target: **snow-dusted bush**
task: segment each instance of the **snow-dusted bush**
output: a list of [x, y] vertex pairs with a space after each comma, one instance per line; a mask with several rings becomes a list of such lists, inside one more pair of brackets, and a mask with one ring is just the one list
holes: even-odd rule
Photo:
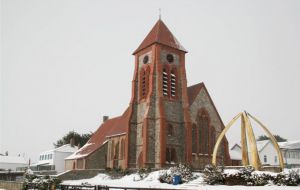
[[178, 164], [177, 166], [171, 167], [166, 171], [162, 173], [159, 177], [159, 181], [162, 183], [167, 183], [171, 184], [174, 176], [176, 176], [176, 175], [181, 177], [181, 182], [179, 183], [185, 183], [194, 179], [196, 179], [195, 178], [192, 173], [191, 169], [188, 165], [184, 164]]
[[290, 186], [297, 186], [300, 182], [299, 175], [298, 173], [294, 171], [290, 171], [289, 173], [285, 173], [283, 172], [276, 175], [271, 175], [270, 173], [266, 173], [262, 172], [260, 173], [254, 172], [254, 171], [253, 167], [249, 166], [246, 167], [239, 170], [235, 170], [235, 172], [231, 172], [227, 173], [215, 167], [211, 166], [207, 166], [204, 171], [204, 182], [211, 185], [214, 184], [236, 185], [253, 186], [263, 186], [268, 184], [272, 185], [273, 184], [277, 185]]
[[56, 189], [56, 188], [61, 182], [61, 180], [55, 177], [43, 176], [39, 176], [32, 174], [30, 174], [26, 173], [24, 178], [23, 187], [22, 189], [24, 190], [31, 189], [37, 189], [41, 190]]
[[296, 185], [300, 184], [300, 180], [299, 175], [297, 172], [291, 170], [291, 171], [287, 172], [289, 173], [284, 173], [282, 172], [277, 175], [274, 180], [274, 184], [278, 185], [279, 186], [298, 186]]
[[237, 172], [233, 173], [224, 173], [223, 175], [224, 179], [224, 183], [227, 185], [236, 185], [255, 186], [263, 186], [268, 184], [272, 184], [272, 182], [274, 178], [270, 174], [264, 173], [259, 173], [259, 174], [254, 172], [254, 168], [251, 166], [246, 166], [246, 167], [241, 169]]
[[252, 173], [251, 178], [251, 182], [250, 184], [254, 186], [263, 186], [269, 184], [273, 184], [274, 177], [269, 174], [264, 173], [260, 174]]
[[138, 173], [138, 174], [141, 180], [142, 179], [143, 179], [147, 177], [151, 171], [151, 168], [140, 168], [137, 173]]
[[223, 168], [212, 166], [214, 165], [206, 165], [204, 171], [204, 182], [205, 182], [210, 185], [218, 184], [222, 184], [224, 183], [223, 172]]
[[106, 173], [113, 179], [118, 179], [130, 173], [129, 170], [120, 168], [121, 167], [116, 167], [118, 168], [105, 168]]

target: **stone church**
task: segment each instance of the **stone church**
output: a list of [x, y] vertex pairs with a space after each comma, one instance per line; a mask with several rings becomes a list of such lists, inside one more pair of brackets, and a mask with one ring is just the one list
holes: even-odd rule
[[[169, 166], [179, 163], [189, 163], [195, 168], [202, 168], [207, 164], [211, 163], [213, 147], [218, 136], [224, 127], [223, 123], [211, 98], [204, 84], [200, 83], [188, 87], [187, 82], [185, 64], [185, 60], [186, 50], [173, 35], [160, 18], [140, 45], [133, 53], [135, 57], [135, 63], [134, 74], [132, 84], [132, 94], [129, 106], [121, 116], [105, 120], [92, 136], [88, 143], [72, 155], [65, 159], [65, 170], [78, 169], [94, 169], [110, 167], [133, 168], [147, 167], [156, 168], [160, 168]], [[230, 160], [227, 140], [225, 138], [218, 153], [218, 161], [221, 164], [229, 164]]]

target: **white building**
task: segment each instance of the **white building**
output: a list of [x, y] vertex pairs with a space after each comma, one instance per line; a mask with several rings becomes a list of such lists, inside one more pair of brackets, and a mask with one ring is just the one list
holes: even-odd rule
[[241, 165], [242, 156], [241, 149], [240, 145], [236, 144], [234, 145], [230, 148], [229, 153], [231, 161], [231, 165], [236, 166]]
[[[278, 143], [283, 156], [285, 167], [300, 167], [300, 141], [288, 141], [286, 142], [280, 142]], [[261, 141], [257, 141], [257, 148], [261, 162], [262, 165], [266, 165], [275, 166], [279, 165], [279, 161], [277, 153], [271, 141], [269, 140], [265, 140]], [[239, 145], [235, 144], [230, 150], [230, 154], [233, 158], [232, 159], [236, 160], [240, 158], [241, 160], [241, 149]], [[250, 155], [248, 159], [251, 159]], [[240, 156], [236, 155], [239, 154]]]
[[279, 143], [280, 148], [282, 152], [283, 157], [285, 164], [288, 168], [293, 167], [300, 167], [300, 140], [296, 141], [292, 141], [284, 142]]
[[6, 156], [0, 155], [0, 170], [9, 170], [16, 171], [18, 167], [19, 168], [23, 168], [28, 166], [28, 161], [27, 163], [24, 157], [16, 156]]
[[55, 149], [50, 150], [40, 153], [39, 157], [39, 161], [35, 164], [31, 165], [31, 167], [33, 170], [40, 171], [55, 171], [58, 173], [60, 173], [64, 171], [64, 159], [72, 154], [79, 149], [75, 146], [71, 146], [70, 144], [65, 144], [67, 145], [64, 145]]

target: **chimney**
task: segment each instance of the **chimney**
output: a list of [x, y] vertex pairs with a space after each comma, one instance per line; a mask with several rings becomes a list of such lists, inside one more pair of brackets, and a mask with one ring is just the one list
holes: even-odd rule
[[103, 116], [103, 123], [110, 118], [109, 117], [109, 116]]
[[73, 136], [70, 140], [70, 146], [73, 147], [74, 147], [75, 142], [73, 141], [75, 141]]

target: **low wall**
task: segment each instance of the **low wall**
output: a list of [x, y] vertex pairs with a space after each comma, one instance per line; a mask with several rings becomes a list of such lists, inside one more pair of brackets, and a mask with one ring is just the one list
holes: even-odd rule
[[55, 175], [58, 173], [54, 170], [45, 170], [43, 171], [34, 171], [32, 172], [36, 175]]
[[11, 190], [21, 190], [22, 188], [22, 184], [21, 182], [7, 181], [0, 181], [0, 189]]
[[90, 169], [88, 170], [70, 170], [65, 172], [61, 174], [58, 174], [57, 177], [63, 181], [66, 180], [75, 180], [91, 178], [97, 175], [97, 174], [105, 172], [105, 170], [103, 169]]
[[[277, 166], [263, 166], [262, 168], [261, 166], [261, 171], [268, 171], [277, 173], [281, 172], [281, 168]], [[244, 166], [225, 166], [224, 169], [240, 169], [245, 168]]]

